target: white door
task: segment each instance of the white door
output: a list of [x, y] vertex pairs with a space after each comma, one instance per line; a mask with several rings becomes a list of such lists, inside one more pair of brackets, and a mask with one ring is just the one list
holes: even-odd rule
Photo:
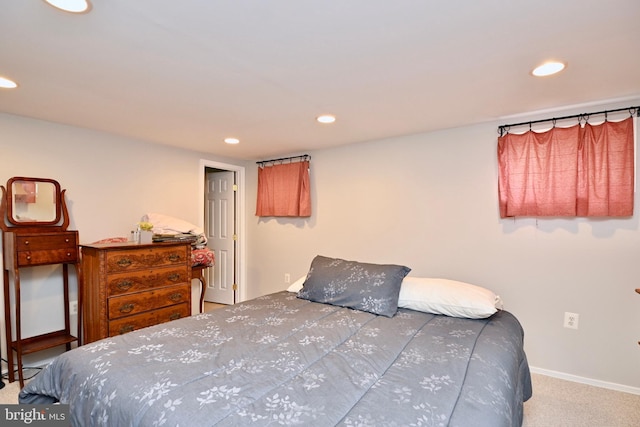
[[235, 172], [227, 171], [206, 172], [205, 232], [208, 240], [207, 245], [215, 254], [215, 266], [207, 270], [207, 286], [204, 297], [205, 301], [227, 304], [235, 304], [235, 266], [236, 262], [235, 249], [235, 189], [234, 184]]

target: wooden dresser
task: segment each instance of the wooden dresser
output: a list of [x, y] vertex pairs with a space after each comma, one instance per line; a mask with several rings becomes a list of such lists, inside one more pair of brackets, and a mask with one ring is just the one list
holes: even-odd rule
[[125, 243], [82, 245], [83, 298], [84, 344], [104, 338], [126, 333], [134, 330], [191, 315], [191, 247], [189, 243], [148, 243], [147, 244]]

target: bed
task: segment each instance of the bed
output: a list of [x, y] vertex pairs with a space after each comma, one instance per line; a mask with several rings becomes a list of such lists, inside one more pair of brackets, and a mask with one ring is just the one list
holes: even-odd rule
[[282, 291], [209, 312], [91, 343], [62, 354], [26, 385], [19, 395], [19, 403], [46, 404], [57, 402], [69, 404], [71, 423], [77, 426], [236, 426], [240, 425], [369, 426], [521, 426], [523, 404], [531, 395], [530, 375], [523, 347], [523, 330], [517, 319], [509, 311], [499, 310], [485, 318], [473, 319], [433, 313], [397, 306], [391, 316], [310, 298], [305, 285], [299, 292]]

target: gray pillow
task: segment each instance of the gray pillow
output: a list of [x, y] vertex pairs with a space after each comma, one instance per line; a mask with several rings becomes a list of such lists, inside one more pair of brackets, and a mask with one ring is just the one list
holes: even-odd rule
[[399, 294], [403, 278], [410, 272], [410, 268], [403, 266], [387, 264], [371, 264], [321, 256], [316, 256], [312, 262], [307, 278], [298, 294], [299, 298], [321, 303], [325, 303], [360, 310], [390, 317], [394, 316], [397, 311]]

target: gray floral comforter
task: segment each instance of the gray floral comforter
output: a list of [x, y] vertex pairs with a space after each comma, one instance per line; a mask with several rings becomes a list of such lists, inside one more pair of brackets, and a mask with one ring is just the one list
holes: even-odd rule
[[215, 311], [163, 324], [86, 345], [60, 355], [23, 389], [19, 398], [21, 403], [69, 403], [73, 426], [197, 426], [279, 425], [328, 426], [519, 426], [522, 422], [522, 403], [532, 395], [529, 371], [523, 348], [523, 333], [520, 325], [511, 313], [502, 310], [486, 320], [471, 320], [439, 316], [401, 308], [393, 318], [303, 300], [288, 292], [279, 292]]

